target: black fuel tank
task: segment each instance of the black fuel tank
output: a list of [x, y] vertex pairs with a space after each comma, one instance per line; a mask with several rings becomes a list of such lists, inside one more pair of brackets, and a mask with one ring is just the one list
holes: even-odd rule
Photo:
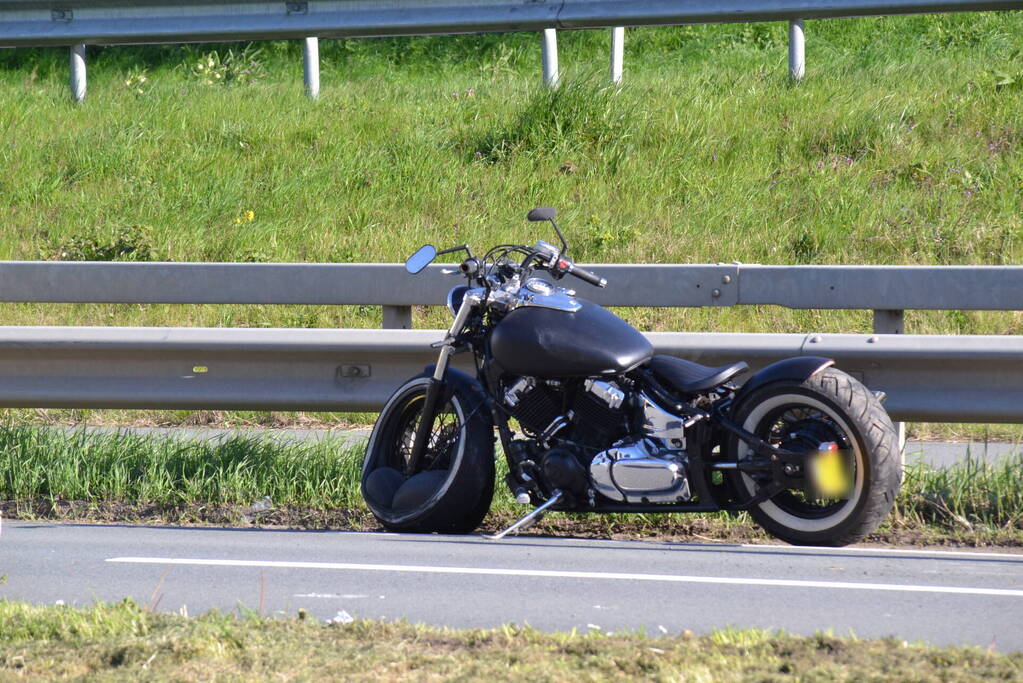
[[494, 359], [510, 374], [540, 377], [583, 377], [622, 373], [643, 363], [653, 355], [653, 348], [644, 336], [619, 317], [597, 305], [577, 298], [582, 307], [579, 311], [569, 312], [539, 307], [522, 307], [511, 312], [495, 328], [491, 337], [491, 348]]

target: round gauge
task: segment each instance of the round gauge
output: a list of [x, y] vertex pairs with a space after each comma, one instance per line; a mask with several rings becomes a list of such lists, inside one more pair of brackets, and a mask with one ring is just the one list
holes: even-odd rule
[[542, 295], [549, 295], [553, 294], [555, 289], [552, 284], [544, 280], [536, 278], [530, 278], [525, 284], [526, 288], [531, 292]]

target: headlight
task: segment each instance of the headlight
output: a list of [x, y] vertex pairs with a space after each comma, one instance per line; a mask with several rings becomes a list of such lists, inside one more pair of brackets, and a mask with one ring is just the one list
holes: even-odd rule
[[454, 314], [455, 316], [460, 308], [466, 292], [468, 291], [469, 287], [464, 285], [459, 285], [450, 290], [447, 296], [447, 305], [453, 316]]

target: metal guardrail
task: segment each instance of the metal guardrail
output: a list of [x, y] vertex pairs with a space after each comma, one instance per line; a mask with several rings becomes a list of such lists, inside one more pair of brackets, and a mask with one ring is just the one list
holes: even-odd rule
[[[562, 283], [576, 288], [584, 297], [606, 306], [687, 307], [767, 304], [799, 309], [1023, 310], [1023, 266], [785, 266], [730, 263], [724, 264], [587, 264], [610, 282], [606, 289], [595, 288], [568, 277]], [[440, 272], [445, 265], [435, 264], [419, 275], [408, 275], [400, 264], [42, 262], [0, 261], [0, 302], [110, 303], [383, 305], [388, 306], [443, 305], [448, 290], [462, 279]]]
[[[376, 411], [399, 384], [437, 359], [429, 344], [443, 337], [441, 330], [323, 330], [166, 328], [0, 327], [0, 406], [38, 407]], [[841, 368], [873, 388], [888, 392], [887, 408], [895, 420], [1023, 422], [1023, 337], [883, 335], [853, 335], [650, 333], [648, 337], [659, 351], [715, 365], [746, 359], [754, 369], [789, 356], [820, 355], [836, 358]], [[456, 356], [456, 364], [469, 371], [467, 356]]]
[[627, 26], [770, 21], [922, 13], [1023, 9], [1021, 0], [562, 0], [555, 2], [528, 0], [306, 0], [291, 2], [256, 0], [68, 0], [0, 1], [0, 46], [159, 43], [328, 37], [392, 36], [505, 31], [538, 31], [546, 28], [575, 29]]
[[789, 73], [793, 80], [801, 79], [805, 70], [804, 19], [1021, 9], [1022, 0], [723, 0], [562, 0], [553, 3], [540, 0], [301, 0], [293, 2], [268, 2], [264, 0], [146, 0], [142, 2], [123, 0], [0, 0], [0, 47], [39, 46], [70, 46], [71, 90], [75, 101], [84, 100], [86, 89], [85, 44], [127, 44], [254, 40], [304, 38], [304, 78], [307, 93], [315, 99], [320, 91], [318, 38], [415, 35], [512, 31], [542, 31], [543, 79], [548, 88], [559, 83], [556, 30], [612, 27], [610, 69], [612, 83], [622, 81], [625, 26], [638, 26], [770, 21], [789, 21]]
[[[35, 407], [283, 409], [302, 410], [377, 410], [397, 384], [435, 360], [429, 344], [442, 336], [438, 330], [287, 330], [73, 327], [0, 327], [0, 406]], [[649, 333], [657, 350], [712, 365], [746, 359], [755, 369], [786, 356], [827, 355], [871, 387], [889, 393], [887, 407], [896, 420], [1023, 422], [1023, 336], [979, 336]], [[448, 289], [459, 281], [433, 266], [420, 276], [408, 276], [399, 264], [243, 264], [0, 262], [0, 302], [381, 305], [392, 311], [391, 322], [407, 323], [411, 305], [441, 305]], [[798, 308], [872, 308], [889, 313], [881, 322], [901, 327], [900, 309], [1023, 310], [1023, 267], [804, 266], [716, 265], [591, 265], [611, 283], [605, 291], [579, 284], [580, 293], [607, 306], [716, 306], [767, 304]]]

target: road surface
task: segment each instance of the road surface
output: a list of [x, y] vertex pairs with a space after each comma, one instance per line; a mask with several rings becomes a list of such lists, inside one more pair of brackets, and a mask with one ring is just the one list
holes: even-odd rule
[[148, 527], [21, 522], [4, 522], [0, 539], [0, 572], [9, 578], [0, 587], [0, 597], [43, 603], [87, 604], [129, 597], [159, 609], [197, 614], [213, 608], [231, 612], [244, 606], [262, 612], [293, 614], [300, 607], [319, 619], [359, 617], [397, 619], [449, 627], [493, 627], [507, 623], [528, 624], [544, 630], [644, 630], [649, 635], [701, 632], [728, 626], [779, 629], [806, 635], [829, 628], [837, 635], [890, 636], [939, 644], [994, 646], [1003, 652], [1023, 649], [1023, 554], [984, 552], [860, 548], [818, 549], [778, 546], [637, 542], [522, 536], [495, 542], [476, 536], [427, 536], [350, 532]]

